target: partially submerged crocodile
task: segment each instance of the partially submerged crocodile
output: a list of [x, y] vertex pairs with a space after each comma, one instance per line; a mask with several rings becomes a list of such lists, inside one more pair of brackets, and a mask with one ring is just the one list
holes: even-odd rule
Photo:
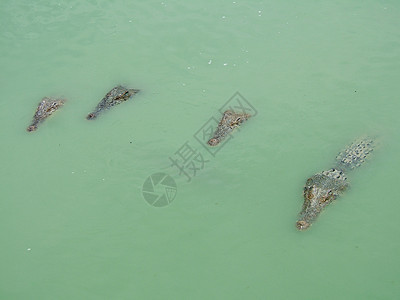
[[219, 144], [223, 139], [242, 123], [252, 116], [251, 115], [244, 113], [237, 113], [231, 110], [228, 110], [223, 113], [223, 116], [216, 129], [213, 136], [207, 143], [211, 146], [215, 146]]
[[87, 115], [87, 119], [90, 120], [96, 118], [100, 112], [104, 110], [128, 100], [129, 98], [140, 91], [141, 90], [133, 89], [128, 89], [120, 85], [115, 87], [106, 94], [105, 96], [99, 103], [96, 107], [93, 112], [92, 112]]
[[39, 123], [43, 121], [55, 111], [61, 107], [64, 104], [65, 100], [63, 99], [55, 99], [46, 97], [42, 99], [37, 108], [31, 124], [27, 127], [27, 131], [29, 132], [34, 131], [38, 128]]
[[334, 167], [328, 170], [316, 174], [308, 179], [304, 188], [304, 201], [302, 209], [299, 215], [299, 219], [296, 224], [297, 229], [302, 230], [308, 229], [315, 220], [323, 209], [345, 191], [349, 185], [345, 173], [361, 165], [373, 150], [373, 141], [367, 137], [354, 142], [343, 151], [338, 154], [336, 158], [336, 163]]

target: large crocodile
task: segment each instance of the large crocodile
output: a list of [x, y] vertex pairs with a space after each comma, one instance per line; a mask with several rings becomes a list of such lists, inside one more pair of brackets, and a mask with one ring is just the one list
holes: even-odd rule
[[242, 123], [252, 116], [251, 115], [244, 113], [237, 113], [231, 110], [226, 110], [223, 114], [222, 118], [218, 125], [217, 129], [215, 131], [213, 137], [207, 142], [211, 146], [215, 146], [219, 144], [223, 139]]
[[296, 224], [297, 229], [302, 230], [309, 228], [313, 221], [315, 221], [318, 216], [323, 209], [345, 191], [349, 185], [345, 173], [361, 165], [373, 150], [373, 141], [369, 138], [363, 138], [354, 142], [337, 155], [335, 166], [329, 170], [318, 173], [308, 179], [304, 188], [304, 201], [302, 209], [299, 215], [299, 219]]
[[65, 99], [54, 99], [46, 97], [41, 100], [41, 101], [38, 105], [32, 121], [30, 125], [26, 128], [28, 132], [35, 131], [38, 127], [39, 123], [43, 121], [55, 111], [63, 105], [65, 101]]
[[99, 103], [96, 107], [93, 112], [92, 112], [87, 115], [87, 119], [90, 120], [96, 118], [100, 112], [104, 110], [128, 100], [129, 98], [140, 91], [141, 90], [133, 89], [129, 89], [119, 85], [110, 90], [105, 96]]

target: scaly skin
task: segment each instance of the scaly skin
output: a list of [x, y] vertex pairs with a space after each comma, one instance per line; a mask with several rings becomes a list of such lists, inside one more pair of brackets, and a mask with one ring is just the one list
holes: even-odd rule
[[65, 100], [63, 99], [54, 99], [46, 97], [42, 99], [37, 108], [31, 124], [27, 127], [27, 131], [30, 132], [37, 130], [39, 124], [43, 121], [55, 111], [61, 107], [65, 102]]
[[244, 113], [235, 113], [234, 111], [228, 110], [226, 111], [225, 111], [221, 120], [219, 123], [217, 128], [213, 136], [207, 143], [211, 146], [215, 146], [219, 144], [223, 139], [242, 123], [252, 116], [251, 115]]
[[340, 152], [336, 158], [336, 166], [329, 170], [318, 173], [308, 179], [304, 188], [304, 201], [302, 209], [299, 215], [299, 219], [296, 224], [297, 229], [302, 230], [308, 229], [318, 216], [322, 210], [346, 190], [349, 185], [345, 173], [361, 165], [373, 150], [373, 140], [366, 138], [357, 141], [348, 146], [344, 151]]
[[87, 117], [88, 120], [95, 119], [98, 115], [98, 114], [104, 110], [128, 100], [129, 98], [140, 91], [141, 90], [133, 89], [128, 89], [124, 87], [120, 86], [116, 86], [106, 94], [104, 98], [101, 100], [92, 113], [89, 113]]

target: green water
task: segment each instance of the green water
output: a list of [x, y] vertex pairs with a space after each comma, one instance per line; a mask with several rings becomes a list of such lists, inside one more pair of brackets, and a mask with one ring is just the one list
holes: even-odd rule
[[[400, 295], [400, 204], [397, 192], [400, 144], [399, 134], [400, 84], [400, 1], [218, 1], [60, 1], [2, 0], [0, 4], [0, 43], [1, 201], [0, 212], [1, 244], [0, 299], [398, 299]], [[348, 176], [353, 188], [327, 208], [308, 232], [298, 232], [294, 225], [302, 204], [302, 188], [308, 176], [331, 167], [336, 153], [355, 138], [366, 134], [380, 137], [380, 145], [371, 161]], [[220, 118], [218, 109], [237, 91], [258, 111], [214, 157], [193, 136], [211, 117]], [[142, 186], [148, 176], [158, 172], [168, 173], [177, 183], [177, 195], [170, 205], [160, 208], [149, 205], [142, 196]], [[94, 122], [84, 118], [111, 88], [117, 84], [142, 89], [133, 99], [105, 113]], [[190, 181], [169, 160], [186, 142], [207, 161]], [[40, 99], [45, 96], [66, 97], [68, 103], [32, 133], [25, 132]]]

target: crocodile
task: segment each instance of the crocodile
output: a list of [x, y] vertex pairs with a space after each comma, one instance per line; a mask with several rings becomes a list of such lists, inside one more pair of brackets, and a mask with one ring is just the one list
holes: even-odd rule
[[304, 198], [304, 202], [296, 225], [297, 229], [302, 230], [308, 229], [310, 226], [316, 219], [323, 209], [327, 206], [345, 191], [349, 186], [346, 173], [360, 166], [370, 155], [374, 147], [374, 141], [369, 138], [362, 138], [355, 141], [338, 154], [333, 168], [316, 174], [309, 178], [306, 182], [303, 194]]
[[223, 139], [242, 123], [250, 118], [251, 116], [250, 114], [242, 113], [237, 113], [231, 110], [226, 110], [223, 114], [222, 118], [217, 127], [217, 128], [214, 133], [212, 138], [207, 142], [210, 146], [215, 146], [219, 144]]
[[129, 89], [119, 85], [110, 90], [105, 96], [99, 103], [94, 110], [94, 111], [88, 114], [87, 117], [88, 120], [95, 119], [98, 115], [98, 114], [104, 110], [119, 104], [125, 101], [126, 101], [132, 96], [140, 91], [141, 90], [135, 89]]
[[65, 99], [56, 99], [45, 97], [44, 97], [38, 105], [32, 121], [30, 125], [27, 127], [27, 131], [30, 132], [35, 131], [38, 127], [38, 125], [48, 117], [55, 111], [61, 107], [65, 103]]

